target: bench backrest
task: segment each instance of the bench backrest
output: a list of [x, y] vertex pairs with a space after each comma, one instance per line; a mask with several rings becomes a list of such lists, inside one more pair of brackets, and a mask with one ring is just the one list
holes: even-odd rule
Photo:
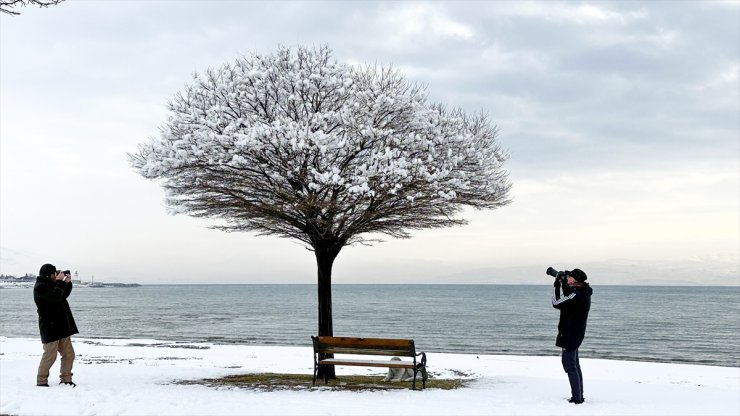
[[361, 338], [339, 337], [320, 336], [316, 337], [312, 337], [314, 348], [314, 353], [321, 354], [346, 354], [369, 355], [403, 356], [412, 357], [416, 356], [414, 342], [415, 341], [406, 339]]

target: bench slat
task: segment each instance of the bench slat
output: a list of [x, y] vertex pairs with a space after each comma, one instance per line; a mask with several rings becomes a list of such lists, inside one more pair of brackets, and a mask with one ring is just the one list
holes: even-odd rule
[[412, 357], [415, 355], [413, 351], [406, 350], [380, 349], [360, 349], [341, 347], [321, 347], [318, 353], [327, 354], [343, 354], [366, 355], [400, 356]]
[[318, 365], [336, 365], [359, 366], [384, 367], [389, 368], [414, 368], [414, 364], [411, 362], [398, 361], [392, 360], [393, 361], [378, 360], [364, 360], [342, 359], [326, 359], [319, 361]]
[[320, 345], [329, 346], [372, 349], [380, 348], [391, 349], [408, 349], [413, 348], [413, 340], [401, 339], [364, 338], [335, 337], [322, 336], [318, 337]]

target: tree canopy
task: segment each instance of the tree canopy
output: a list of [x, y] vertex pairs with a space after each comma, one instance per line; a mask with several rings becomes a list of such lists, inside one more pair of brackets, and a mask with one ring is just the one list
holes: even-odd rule
[[365, 234], [378, 233], [407, 239], [410, 230], [461, 225], [466, 220], [455, 217], [465, 206], [487, 210], [507, 204], [510, 185], [503, 164], [509, 155], [498, 146], [496, 128], [483, 113], [471, 115], [428, 100], [425, 86], [409, 81], [392, 67], [376, 65], [353, 66], [336, 62], [328, 46], [317, 49], [282, 47], [272, 55], [255, 54], [193, 76], [193, 81], [170, 100], [168, 120], [160, 127], [160, 136], [140, 145], [138, 153], [129, 155], [132, 166], [145, 178], [161, 180], [166, 193], [165, 203], [170, 212], [223, 220], [213, 227], [228, 231], [248, 231], [300, 240], [315, 249], [320, 242], [332, 242], [337, 254], [343, 245], [367, 242]]

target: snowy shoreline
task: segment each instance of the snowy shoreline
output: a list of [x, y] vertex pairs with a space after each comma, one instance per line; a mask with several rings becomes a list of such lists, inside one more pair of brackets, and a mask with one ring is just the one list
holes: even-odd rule
[[[59, 361], [52, 367], [51, 388], [35, 388], [35, 374], [42, 346], [37, 339], [0, 337], [0, 413], [12, 415], [48, 414], [69, 415], [228, 415], [247, 414], [270, 415], [413, 415], [572, 414], [679, 415], [740, 415], [740, 368], [591, 359], [582, 359], [587, 403], [577, 406], [567, 403], [569, 388], [558, 357], [451, 354], [432, 353], [428, 354], [430, 373], [439, 378], [459, 378], [464, 373], [474, 380], [466, 388], [451, 390], [349, 392], [318, 387], [306, 390], [272, 392], [175, 384], [180, 380], [192, 380], [255, 372], [312, 374], [312, 349], [305, 347], [220, 345], [208, 343], [190, 343], [135, 339], [95, 339], [73, 338], [77, 355], [74, 371], [78, 387], [73, 389], [56, 384]], [[384, 370], [357, 367], [337, 367], [338, 374], [384, 375]]]

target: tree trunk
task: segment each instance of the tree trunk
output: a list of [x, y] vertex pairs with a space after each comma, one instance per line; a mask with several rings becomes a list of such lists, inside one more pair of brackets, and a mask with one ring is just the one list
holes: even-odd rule
[[[339, 251], [334, 244], [321, 245], [317, 244], [314, 249], [317, 262], [318, 276], [318, 336], [333, 336], [332, 306], [331, 287], [331, 279], [333, 263]], [[318, 374], [319, 378], [334, 379], [336, 378], [334, 366], [322, 366], [319, 370]], [[324, 358], [332, 358], [334, 354], [327, 354]]]

